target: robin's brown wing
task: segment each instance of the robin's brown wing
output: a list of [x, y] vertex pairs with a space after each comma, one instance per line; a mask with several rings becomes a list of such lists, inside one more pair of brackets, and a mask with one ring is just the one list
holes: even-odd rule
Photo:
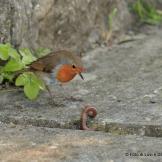
[[73, 63], [77, 65], [75, 66], [82, 66], [81, 58], [76, 55], [68, 51], [64, 50], [59, 50], [61, 51], [56, 51], [49, 54], [40, 58], [29, 65], [31, 69], [39, 71], [47, 72], [48, 73], [52, 72], [52, 71], [55, 67], [57, 65], [61, 62], [66, 62], [70, 61], [71, 62], [75, 62]]
[[30, 65], [30, 68], [33, 70], [41, 71], [44, 71], [45, 65], [44, 66], [43, 62], [39, 61], [36, 61], [34, 62]]
[[54, 68], [57, 61], [57, 57], [56, 57], [55, 53], [51, 53], [45, 56], [40, 58], [33, 62], [29, 65], [32, 70], [47, 72], [51, 72], [53, 68]]

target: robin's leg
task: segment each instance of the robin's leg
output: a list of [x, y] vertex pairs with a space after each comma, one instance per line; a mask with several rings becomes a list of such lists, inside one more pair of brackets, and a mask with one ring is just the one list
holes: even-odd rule
[[48, 92], [50, 98], [48, 99], [50, 99], [50, 103], [53, 105], [56, 105], [57, 107], [57, 104], [54, 99], [54, 96], [51, 91], [48, 85], [45, 85]]
[[53, 100], [53, 96], [51, 91], [48, 85], [45, 85], [51, 99]]
[[[60, 101], [59, 101], [55, 95], [54, 96], [50, 89], [48, 85], [46, 85], [46, 88], [48, 92], [50, 99], [49, 97], [50, 101], [50, 105], [51, 104], [55, 106], [64, 106], [64, 104]], [[56, 100], [57, 100], [57, 101], [56, 102]]]

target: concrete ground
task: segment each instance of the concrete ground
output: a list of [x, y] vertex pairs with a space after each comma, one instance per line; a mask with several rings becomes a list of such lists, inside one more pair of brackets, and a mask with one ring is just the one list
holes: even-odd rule
[[[12, 89], [0, 91], [0, 121], [3, 123], [0, 130], [2, 146], [0, 143], [1, 161], [80, 161], [90, 161], [125, 162], [162, 161], [162, 157], [159, 152], [162, 150], [161, 139], [156, 137], [162, 137], [162, 42], [162, 31], [156, 28], [144, 33], [133, 37], [133, 41], [122, 43], [108, 47], [102, 46], [87, 52], [83, 58], [87, 73], [84, 74], [85, 80], [83, 81], [78, 77], [73, 81], [63, 87], [56, 86], [52, 86], [54, 96], [55, 104], [51, 103], [48, 94], [44, 92], [40, 96], [36, 101], [28, 101], [24, 96], [22, 91]], [[99, 132], [90, 132], [75, 130], [73, 129], [79, 129], [80, 123], [80, 114], [85, 105], [91, 105], [96, 107], [98, 114], [96, 118], [91, 122], [91, 126], [96, 128]], [[126, 156], [127, 151], [129, 153], [159, 153], [159, 156]]]
[[98, 132], [90, 132], [75, 130], [69, 130], [54, 128], [44, 128], [29, 126], [19, 126], [13, 127], [13, 125], [9, 125], [1, 124], [0, 127], [1, 127], [0, 136], [1, 136], [0, 143], [0, 161], [3, 162], [9, 161], [7, 162], [151, 162], [153, 161], [160, 162], [162, 157], [162, 153], [161, 149], [162, 145], [162, 138], [143, 137], [131, 135], [127, 136], [111, 135], [106, 133]]

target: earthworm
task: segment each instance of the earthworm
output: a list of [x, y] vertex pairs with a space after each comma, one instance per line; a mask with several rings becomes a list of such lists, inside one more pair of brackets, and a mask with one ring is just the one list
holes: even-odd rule
[[96, 129], [94, 128], [89, 128], [87, 125], [88, 116], [89, 117], [95, 118], [97, 114], [96, 108], [91, 106], [85, 106], [85, 107], [82, 112], [81, 115], [81, 129], [84, 130], [94, 131]]

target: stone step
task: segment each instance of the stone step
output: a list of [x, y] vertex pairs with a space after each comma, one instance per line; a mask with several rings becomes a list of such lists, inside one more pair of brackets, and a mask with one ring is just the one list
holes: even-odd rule
[[12, 123], [24, 125], [31, 125], [45, 127], [52, 127], [74, 129], [79, 129], [80, 123], [80, 116], [83, 108], [87, 105], [91, 105], [96, 107], [98, 114], [95, 120], [91, 121], [91, 125], [102, 131], [110, 132], [113, 134], [133, 134], [151, 136], [162, 137], [162, 77], [161, 73], [162, 69], [162, 48], [161, 44], [162, 40], [162, 33], [158, 28], [153, 28], [149, 35], [143, 35], [131, 42], [124, 43], [119, 45], [115, 45], [111, 48], [105, 47], [101, 47], [88, 52], [87, 52], [83, 58], [85, 67], [87, 68], [87, 73], [84, 74], [85, 80], [83, 81], [77, 78], [70, 83], [62, 87], [55, 85], [50, 85], [53, 92], [55, 105], [50, 102], [48, 94], [44, 92], [40, 95], [38, 99], [34, 101], [30, 101], [26, 99], [22, 91], [9, 89], [0, 91], [0, 121], [7, 123], [13, 122]]
[[50, 128], [27, 126], [23, 126], [10, 124], [6, 124], [0, 123], [0, 161], [7, 162], [11, 161], [14, 162], [64, 162], [122, 162], [160, 162], [162, 157], [162, 138], [146, 137], [131, 135], [127, 136], [111, 135], [107, 133], [90, 131], [69, 130], [65, 129]]

